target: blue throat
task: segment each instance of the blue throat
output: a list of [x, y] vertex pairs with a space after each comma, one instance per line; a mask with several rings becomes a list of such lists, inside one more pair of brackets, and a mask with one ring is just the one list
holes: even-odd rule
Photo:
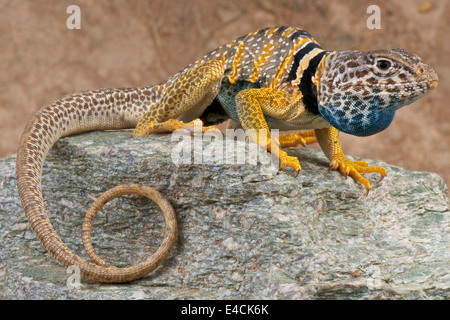
[[395, 115], [396, 110], [403, 105], [396, 105], [386, 108], [380, 107], [381, 101], [375, 98], [371, 99], [370, 103], [365, 103], [357, 98], [353, 100], [350, 96], [345, 102], [329, 102], [325, 105], [319, 104], [319, 111], [323, 118], [334, 127], [343, 132], [358, 136], [370, 136], [386, 129], [391, 123]]

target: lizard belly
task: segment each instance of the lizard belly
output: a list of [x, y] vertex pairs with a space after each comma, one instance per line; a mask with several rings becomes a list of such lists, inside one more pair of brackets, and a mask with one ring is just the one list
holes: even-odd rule
[[316, 115], [309, 112], [305, 112], [300, 116], [294, 119], [287, 121], [274, 118], [266, 115], [265, 117], [267, 124], [270, 129], [277, 129], [285, 131], [294, 130], [300, 130], [321, 129], [326, 128], [331, 126], [321, 115]]
[[239, 116], [238, 116], [235, 98], [238, 93], [242, 90], [256, 88], [262, 88], [259, 82], [252, 82], [244, 80], [239, 80], [234, 83], [229, 82], [228, 78], [224, 78], [221, 85], [219, 92], [216, 98], [219, 101], [225, 112], [231, 119], [240, 124]]

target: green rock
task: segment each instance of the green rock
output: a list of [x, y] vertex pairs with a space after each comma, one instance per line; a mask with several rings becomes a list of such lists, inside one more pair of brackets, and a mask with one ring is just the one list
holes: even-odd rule
[[[58, 234], [73, 251], [87, 259], [81, 240], [81, 228], [86, 210], [101, 193], [118, 184], [139, 183], [155, 187], [171, 201], [177, 213], [179, 231], [178, 240], [170, 256], [161, 266], [144, 278], [128, 284], [106, 285], [81, 278], [81, 289], [68, 288], [72, 275], [45, 251], [27, 224], [18, 196], [15, 178], [15, 156], [0, 159], [0, 298], [5, 299], [450, 299], [449, 258], [449, 205], [445, 183], [437, 174], [409, 171], [377, 161], [370, 161], [370, 165], [383, 165], [389, 174], [379, 183], [377, 174], [368, 175], [372, 188], [368, 197], [362, 185], [328, 170], [328, 161], [322, 152], [310, 149], [290, 150], [289, 154], [299, 157], [303, 169], [296, 179], [290, 168], [280, 173], [276, 166], [267, 164], [269, 157], [260, 151], [262, 164], [220, 164], [232, 162], [234, 155], [226, 155], [221, 159], [214, 159], [207, 164], [174, 164], [174, 153], [180, 142], [171, 140], [171, 135], [156, 135], [132, 140], [130, 132], [95, 132], [62, 139], [52, 149], [44, 165], [43, 188], [47, 211]], [[118, 267], [138, 263], [157, 249], [163, 237], [164, 219], [158, 207], [144, 198], [127, 196], [110, 201], [96, 217], [92, 234], [94, 249], [106, 261]], [[217, 150], [225, 145], [219, 138], [208, 147]]]

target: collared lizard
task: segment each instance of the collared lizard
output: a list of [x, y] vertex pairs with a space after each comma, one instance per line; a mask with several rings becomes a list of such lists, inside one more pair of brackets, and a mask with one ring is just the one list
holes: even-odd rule
[[[361, 136], [374, 134], [388, 127], [397, 109], [411, 103], [436, 87], [438, 80], [436, 73], [417, 56], [404, 49], [361, 51], [325, 51], [306, 31], [291, 27], [274, 27], [253, 32], [228, 43], [205, 55], [161, 84], [147, 87], [93, 90], [68, 95], [45, 106], [31, 118], [21, 138], [16, 167], [18, 189], [25, 213], [35, 233], [46, 249], [64, 266], [78, 265], [83, 276], [103, 282], [125, 282], [142, 277], [155, 268], [167, 255], [175, 240], [176, 224], [170, 203], [164, 201], [162, 196], [140, 186], [121, 186], [109, 192], [102, 201], [127, 193], [139, 193], [157, 200], [166, 215], [166, 232], [172, 235], [171, 239], [164, 242], [156, 256], [152, 256], [142, 264], [121, 269], [109, 266], [94, 254], [92, 247], [87, 251], [96, 264], [89, 263], [71, 251], [56, 234], [46, 213], [41, 188], [42, 169], [47, 153], [59, 138], [81, 132], [97, 130], [134, 128], [134, 137], [152, 133], [169, 132], [185, 126], [197, 118], [214, 124], [230, 118], [244, 129], [253, 129], [255, 134], [249, 138], [261, 145], [257, 134], [259, 129], [304, 130], [309, 131], [290, 133], [276, 140], [267, 135], [267, 149], [278, 157], [282, 168], [291, 167], [297, 174], [301, 169], [298, 159], [278, 149], [318, 141], [325, 154], [330, 160], [330, 166], [362, 183], [368, 192], [371, 184], [360, 174], [375, 172], [385, 177], [386, 171], [381, 167], [369, 167], [366, 161], [351, 161], [345, 157], [340, 144], [339, 131]], [[90, 222], [102, 203], [94, 205], [93, 213], [88, 214], [82, 240], [89, 243]]]

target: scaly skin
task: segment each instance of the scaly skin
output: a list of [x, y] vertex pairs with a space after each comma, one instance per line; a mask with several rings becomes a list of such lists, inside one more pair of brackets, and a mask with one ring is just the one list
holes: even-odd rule
[[[385, 177], [386, 171], [381, 167], [369, 167], [365, 161], [350, 162], [344, 155], [339, 138], [339, 130], [356, 135], [370, 135], [385, 129], [390, 123], [397, 109], [414, 101], [437, 86], [437, 74], [416, 55], [401, 49], [369, 51], [324, 51], [306, 31], [290, 27], [279, 27], [260, 30], [239, 38], [209, 53], [161, 84], [151, 87], [120, 89], [100, 89], [66, 96], [42, 108], [29, 122], [22, 136], [17, 157], [16, 171], [19, 194], [30, 225], [45, 248], [64, 266], [78, 265], [83, 276], [102, 282], [126, 282], [142, 277], [158, 265], [168, 253], [175, 238], [173, 208], [150, 188], [121, 186], [108, 191], [87, 215], [87, 221], [83, 229], [83, 241], [96, 265], [85, 261], [71, 251], [60, 239], [53, 228], [45, 211], [41, 188], [42, 168], [47, 154], [55, 142], [63, 136], [94, 130], [135, 128], [134, 136], [173, 131], [198, 118], [212, 124], [231, 118], [235, 124], [256, 133], [249, 138], [262, 145], [267, 144], [268, 150], [279, 157], [281, 168], [290, 167], [298, 173], [301, 169], [298, 159], [287, 155], [280, 147], [289, 147], [318, 141], [323, 151], [330, 160], [330, 167], [354, 178], [370, 190], [370, 183], [360, 173], [376, 172]], [[159, 252], [144, 263], [124, 269], [109, 266], [94, 253], [89, 239], [90, 223], [103, 202], [125, 193], [139, 193], [158, 201], [166, 217], [167, 235]], [[276, 140], [267, 135], [267, 141], [259, 142], [259, 129], [268, 131], [273, 128], [284, 130], [310, 130], [302, 133], [291, 133]]]

